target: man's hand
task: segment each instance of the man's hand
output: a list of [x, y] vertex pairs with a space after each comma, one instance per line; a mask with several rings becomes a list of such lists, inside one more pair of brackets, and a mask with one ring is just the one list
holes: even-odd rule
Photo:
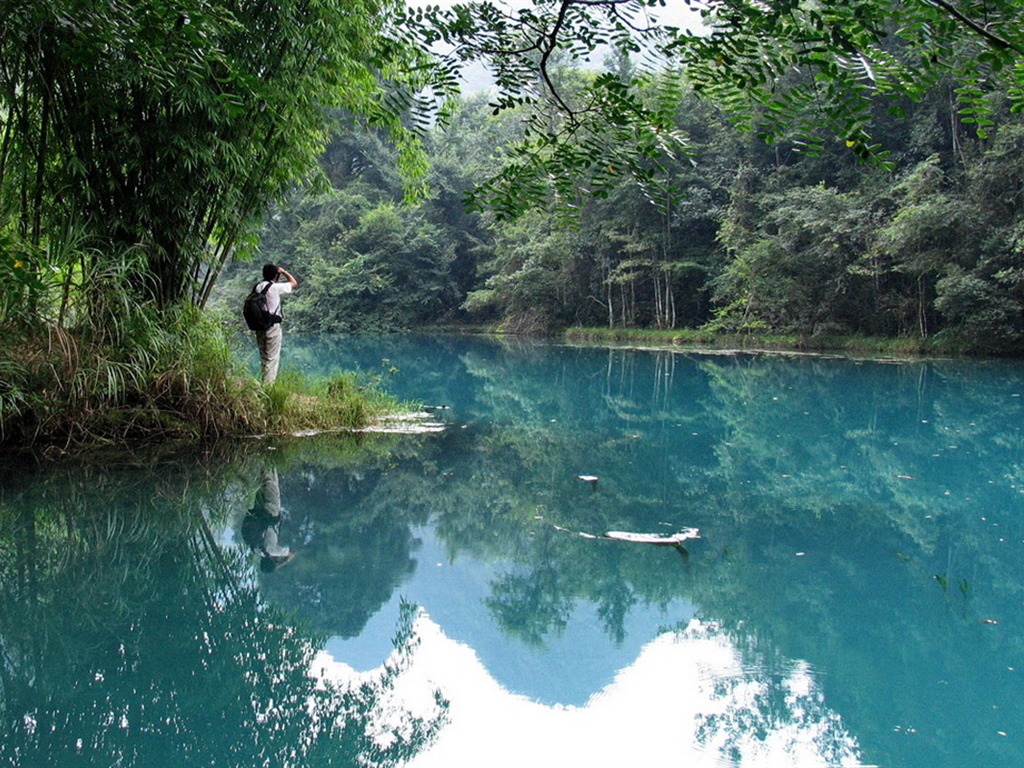
[[278, 267], [278, 277], [284, 276], [293, 288], [297, 286], [298, 282], [288, 271], [281, 267]]

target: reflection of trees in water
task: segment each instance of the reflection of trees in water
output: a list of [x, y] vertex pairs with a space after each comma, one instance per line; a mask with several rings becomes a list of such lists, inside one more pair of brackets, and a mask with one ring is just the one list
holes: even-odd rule
[[396, 499], [379, 486], [388, 466], [362, 466], [324, 470], [312, 465], [299, 465], [282, 475], [281, 492], [289, 516], [287, 525], [294, 542], [299, 536], [300, 553], [284, 568], [262, 581], [261, 590], [267, 599], [285, 607], [317, 631], [347, 637], [355, 637], [416, 567], [411, 555], [416, 546], [410, 524], [425, 521], [425, 513], [401, 504], [395, 505]]
[[[973, 548], [998, 581], [1017, 582], [1009, 560], [982, 555], [994, 539], [971, 510], [1019, 504], [1012, 489], [1024, 483], [1024, 441], [1016, 430], [1024, 400], [1007, 398], [1017, 385], [1013, 367], [934, 362], [901, 365], [763, 356], [699, 356], [682, 364], [667, 361], [680, 355], [616, 350], [605, 352], [607, 365], [599, 365], [594, 350], [560, 350], [555, 359], [534, 365], [531, 354], [507, 357], [499, 366], [480, 356], [466, 356], [466, 366], [481, 382], [482, 398], [494, 409], [493, 426], [478, 437], [481, 460], [466, 459], [450, 483], [459, 500], [447, 503], [438, 526], [451, 548], [506, 555], [521, 563], [559, 557], [526, 537], [537, 514], [554, 523], [594, 531], [617, 527], [656, 531], [664, 522], [697, 526], [723, 543], [742, 538], [751, 527], [799, 542], [808, 535], [849, 543], [850, 556], [861, 539], [879, 542], [921, 558], [948, 561], [969, 581], [978, 574], [964, 560]], [[594, 493], [586, 493], [574, 478], [581, 471], [601, 477]], [[979, 473], [956, 472], [960, 457], [971, 459]], [[580, 553], [568, 547], [558, 565], [570, 568]], [[585, 359], [577, 369], [564, 361], [575, 354]], [[459, 512], [472, 507], [471, 521]], [[960, 379], [974, 372], [966, 387]]]
[[[527, 355], [496, 366], [482, 357], [467, 358], [467, 366], [481, 381], [481, 400], [494, 408], [493, 426], [478, 435], [484, 458], [456, 467], [437, 526], [450, 549], [513, 561], [507, 572], [494, 579], [489, 607], [503, 627], [535, 644], [559, 634], [572, 605], [609, 602], [602, 618], [611, 637], [622, 624], [620, 607], [683, 598], [697, 605], [701, 614], [750, 631], [791, 658], [809, 658], [825, 677], [834, 707], [852, 717], [854, 730], [881, 754], [898, 755], [912, 743], [893, 744], [893, 722], [932, 723], [926, 747], [943, 764], [956, 764], [956, 744], [941, 736], [957, 730], [964, 711], [986, 715], [990, 734], [1023, 717], [1009, 672], [1023, 651], [1021, 601], [1024, 585], [1013, 545], [1024, 539], [1019, 488], [1024, 487], [1024, 442], [1017, 427], [1024, 407], [1017, 365], [940, 362], [885, 364], [750, 355], [697, 357], [672, 366], [661, 352], [607, 351], [604, 367], [591, 360], [553, 376], [551, 369], [569, 356], [602, 354], [561, 350], [557, 361], [535, 366]], [[660, 521], [700, 527], [705, 539], [694, 544], [689, 571], [657, 551], [564, 537], [552, 547], [546, 521], [580, 530], [656, 530]], [[993, 765], [1009, 764], [1005, 739], [976, 746]], [[591, 492], [574, 478], [581, 471], [601, 478]], [[999, 625], [980, 623], [987, 616], [998, 616]]]
[[381, 677], [353, 689], [311, 677], [310, 665], [323, 640], [291, 622], [283, 611], [267, 606], [258, 596], [247, 556], [220, 548], [199, 509], [216, 509], [224, 491], [223, 476], [196, 484], [196, 473], [180, 468], [161, 468], [161, 479], [99, 473], [70, 480], [56, 475], [20, 492], [6, 483], [0, 511], [0, 683], [0, 763], [20, 765], [397, 765], [431, 741], [443, 721], [444, 702], [426, 719], [386, 709], [388, 694], [414, 641], [409, 611], [404, 614], [396, 643], [399, 652]]
[[567, 625], [574, 601], [573, 596], [558, 584], [561, 574], [557, 567], [542, 565], [524, 573], [504, 573], [491, 582], [491, 596], [486, 602], [487, 607], [504, 631], [533, 646], [542, 646], [546, 637], [560, 635]]
[[697, 716], [696, 742], [705, 749], [720, 755], [724, 763], [734, 765], [765, 763], [765, 751], [777, 758], [784, 756], [788, 764], [798, 764], [803, 757], [816, 764], [832, 766], [861, 764], [858, 744], [835, 710], [827, 706], [824, 694], [806, 662], [784, 658], [770, 643], [761, 642], [753, 633], [728, 631], [714, 625], [694, 623], [679, 633], [684, 642], [714, 644], [719, 650], [715, 673], [707, 673], [699, 685], [707, 689], [711, 704]]

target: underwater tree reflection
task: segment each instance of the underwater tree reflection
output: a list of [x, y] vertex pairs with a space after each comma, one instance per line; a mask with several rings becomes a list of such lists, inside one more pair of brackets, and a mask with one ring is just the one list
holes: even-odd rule
[[[261, 591], [267, 601], [288, 607], [296, 617], [318, 632], [346, 638], [357, 636], [371, 617], [390, 600], [395, 590], [416, 569], [412, 554], [417, 546], [410, 525], [425, 522], [425, 514], [410, 506], [394, 509], [394, 496], [380, 487], [388, 474], [388, 463], [363, 461], [356, 465], [325, 468], [309, 462], [294, 466], [281, 476], [281, 496], [288, 515], [288, 529], [302, 550], [288, 565], [261, 582]], [[399, 461], [396, 454], [388, 461]]]
[[388, 694], [415, 644], [411, 606], [404, 609], [393, 655], [382, 675], [353, 687], [313, 677], [311, 666], [324, 641], [260, 599], [250, 559], [240, 550], [218, 546], [204, 511], [217, 510], [225, 485], [198, 488], [193, 474], [180, 467], [140, 481], [138, 473], [52, 478], [24, 493], [0, 482], [0, 576], [6, 588], [0, 594], [0, 763], [19, 766], [202, 765], [228, 766], [345, 765], [393, 766], [407, 759], [431, 741], [444, 721], [445, 703], [438, 698], [435, 711], [420, 717], [392, 709]]

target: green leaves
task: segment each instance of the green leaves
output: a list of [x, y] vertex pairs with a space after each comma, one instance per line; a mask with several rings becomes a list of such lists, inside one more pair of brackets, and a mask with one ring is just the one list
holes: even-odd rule
[[63, 0], [12, 0], [5, 9], [5, 33], [0, 40], [0, 129], [6, 138], [0, 145], [1, 193], [24, 236], [37, 245], [70, 214], [85, 222], [101, 251], [138, 245], [147, 256], [148, 298], [165, 307], [182, 297], [203, 303], [224, 259], [246, 241], [267, 202], [315, 171], [331, 123], [325, 107], [343, 108], [368, 125], [383, 128], [400, 149], [399, 161], [416, 189], [427, 169], [418, 137], [430, 124], [438, 102], [454, 89], [450, 77], [396, 23], [401, 5], [393, 0], [323, 1], [286, 0], [276, 3], [132, 0], [111, 4], [84, 4]]
[[1023, 38], [1018, 21], [1022, 8], [1016, 1], [954, 7], [943, 2], [916, 4], [865, 1], [852, 3], [829, 1], [804, 8], [785, 2], [771, 2], [768, 7], [740, 2], [710, 2], [708, 17], [712, 34], [675, 38], [667, 47], [687, 63], [687, 72], [698, 89], [721, 101], [740, 127], [750, 127], [749, 103], [767, 108], [767, 134], [782, 136], [823, 124], [845, 140], [858, 157], [885, 165], [884, 152], [871, 138], [871, 112], [876, 102], [886, 100], [898, 111], [902, 99], [920, 99], [943, 77], [952, 75], [961, 85], [963, 114], [978, 127], [980, 137], [985, 137], [990, 115], [986, 93], [1002, 87], [1019, 94], [1017, 84], [992, 78], [1024, 52]]
[[576, 113], [555, 117], [539, 108], [544, 102], [530, 103], [523, 114], [525, 128], [523, 141], [512, 148], [506, 167], [477, 186], [468, 199], [471, 210], [492, 210], [501, 218], [516, 217], [537, 204], [550, 205], [565, 216], [573, 217], [585, 196], [607, 197], [614, 188], [630, 180], [646, 183], [654, 179], [668, 161], [675, 161], [690, 154], [686, 137], [674, 127], [674, 112], [679, 99], [679, 82], [673, 75], [645, 81], [642, 96], [639, 79], [627, 84], [611, 73], [603, 73], [572, 84], [570, 91], [589, 106]]
[[[583, 195], [605, 196], [624, 178], [648, 178], [661, 160], [686, 152], [685, 143], [672, 127], [671, 116], [679, 98], [641, 101], [637, 95], [640, 85], [656, 79], [650, 74], [659, 67], [652, 62], [641, 67], [628, 58], [629, 71], [581, 74], [573, 70], [579, 63], [605, 54], [608, 49], [622, 60], [641, 51], [642, 40], [659, 34], [647, 26], [641, 11], [661, 3], [635, 0], [628, 2], [541, 2], [509, 12], [488, 3], [471, 3], [419, 16], [425, 26], [423, 40], [443, 40], [452, 46], [449, 61], [485, 61], [490, 67], [498, 90], [492, 104], [494, 114], [514, 110], [524, 122], [524, 139], [511, 153], [506, 167], [483, 182], [468, 199], [472, 210], [494, 209], [500, 217], [515, 217], [534, 205], [551, 204], [565, 215], [574, 216]], [[679, 86], [676, 76], [662, 78], [658, 85], [667, 94]]]
[[[991, 92], [1004, 90], [1018, 107], [1024, 100], [1024, 79], [1018, 58], [1024, 54], [1024, 28], [1018, 23], [1024, 7], [1020, 0], [952, 5], [943, 1], [909, 4], [886, 0], [826, 0], [812, 4], [783, 0], [706, 0], [691, 5], [701, 12], [705, 27], [695, 32], [646, 26], [642, 13], [663, 4], [649, 0], [539, 0], [527, 8], [508, 12], [488, 3], [470, 3], [416, 17], [430, 30], [423, 38], [451, 44], [453, 61], [483, 60], [492, 68], [498, 92], [494, 100], [495, 113], [529, 107], [527, 136], [509, 167], [483, 184], [470, 201], [477, 208], [492, 207], [502, 216], [517, 216], [530, 205], [553, 204], [570, 213], [577, 208], [578, 194], [607, 195], [609, 177], [623, 175], [643, 181], [657, 159], [682, 148], [677, 142], [663, 142], [665, 105], [638, 107], [629, 94], [652, 73], [674, 71], [698, 93], [720, 105], [737, 126], [770, 141], [793, 140], [805, 153], [819, 153], [827, 142], [840, 140], [860, 159], [892, 171], [889, 149], [873, 138], [878, 103], [897, 113], [906, 102], [921, 99], [944, 78], [951, 77], [958, 83], [962, 116], [985, 138], [992, 121]], [[593, 59], [600, 46], [608, 46], [621, 55], [642, 53], [646, 68], [635, 74], [598, 75], [585, 83], [566, 83], [558, 68], [564, 63]]]

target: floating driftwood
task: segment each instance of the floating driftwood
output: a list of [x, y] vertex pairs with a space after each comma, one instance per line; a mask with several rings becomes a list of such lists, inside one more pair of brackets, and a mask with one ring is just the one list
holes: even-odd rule
[[556, 525], [552, 526], [557, 530], [570, 533], [589, 539], [601, 539], [662, 546], [672, 546], [685, 552], [684, 541], [701, 538], [698, 528], [688, 527], [669, 534], [616, 531], [609, 531], [602, 534], [592, 534], [580, 531], [575, 531]]
[[605, 532], [601, 538], [617, 540], [629, 542], [659, 545], [681, 546], [684, 541], [700, 538], [699, 530], [695, 528], [686, 528], [671, 534], [643, 533], [616, 531]]

